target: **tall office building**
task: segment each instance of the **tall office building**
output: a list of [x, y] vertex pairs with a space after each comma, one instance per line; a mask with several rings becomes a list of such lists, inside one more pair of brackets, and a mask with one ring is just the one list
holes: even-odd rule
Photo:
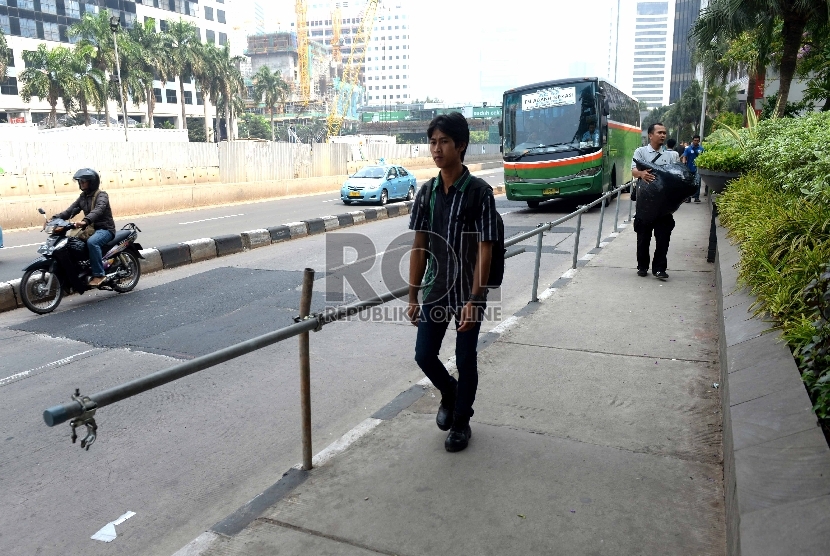
[[675, 0], [652, 1], [654, 0], [622, 0], [619, 4], [619, 38], [615, 45], [616, 49], [614, 63], [617, 84], [625, 91], [630, 93], [639, 100], [646, 102], [650, 108], [669, 104], [669, 99], [674, 29]]
[[[6, 36], [10, 53], [7, 77], [0, 88], [0, 121], [11, 123], [38, 122], [46, 118], [51, 108], [45, 100], [34, 97], [30, 103], [24, 103], [19, 94], [18, 76], [24, 67], [23, 52], [37, 49], [40, 44], [46, 44], [49, 49], [59, 46], [72, 47], [68, 29], [86, 14], [98, 14], [102, 9], [119, 16], [122, 26], [129, 27], [151, 18], [155, 20], [157, 29], [165, 29], [168, 21], [182, 18], [196, 25], [203, 40], [220, 45], [227, 41], [226, 11], [233, 0], [200, 0], [200, 2], [184, 0], [0, 0], [0, 26]], [[180, 99], [178, 81], [166, 83], [155, 81], [154, 88], [156, 104], [154, 110], [155, 126], [167, 122], [181, 128], [181, 102], [185, 104], [187, 116], [202, 117], [204, 112], [201, 96], [192, 82], [184, 82], [184, 98]], [[138, 123], [146, 123], [147, 104], [136, 105], [128, 99], [127, 104], [128, 117]], [[118, 117], [122, 118], [115, 102], [109, 101], [110, 116], [113, 121]], [[58, 103], [59, 117], [64, 115], [63, 104]]]
[[691, 46], [689, 42], [691, 28], [699, 17], [701, 7], [701, 0], [676, 0], [674, 23], [673, 50], [672, 55], [669, 103], [673, 103], [679, 100], [683, 92], [695, 79], [695, 70], [691, 58]]

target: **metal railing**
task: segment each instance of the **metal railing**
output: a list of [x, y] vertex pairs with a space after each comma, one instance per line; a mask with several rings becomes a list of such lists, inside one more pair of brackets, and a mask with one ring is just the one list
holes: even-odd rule
[[[87, 451], [96, 438], [97, 426], [94, 416], [97, 410], [200, 371], [210, 368], [299, 335], [301, 408], [303, 469], [312, 469], [309, 332], [322, 330], [325, 325], [347, 318], [364, 310], [406, 296], [410, 290], [408, 285], [378, 296], [311, 314], [310, 310], [315, 270], [306, 268], [304, 272], [299, 315], [294, 324], [233, 345], [88, 396], [76, 389], [71, 401], [48, 408], [43, 413], [44, 422], [50, 427], [70, 421], [72, 443], [77, 440], [76, 429], [84, 426], [87, 433], [80, 443]], [[577, 210], [555, 221], [540, 225], [535, 229], [516, 235], [505, 241], [505, 248], [510, 247], [537, 235], [537, 242], [532, 297], [532, 302], [538, 302], [538, 287], [543, 235], [554, 227], [573, 218], [577, 217], [573, 261], [573, 269], [577, 266], [582, 214], [602, 202], [597, 240], [597, 248], [600, 244], [606, 199], [617, 196], [614, 232], [618, 232], [619, 203], [621, 192], [631, 183], [627, 183], [609, 192], [590, 204], [579, 206]], [[506, 259], [524, 252], [524, 247], [507, 251]], [[633, 206], [629, 203], [629, 221]]]

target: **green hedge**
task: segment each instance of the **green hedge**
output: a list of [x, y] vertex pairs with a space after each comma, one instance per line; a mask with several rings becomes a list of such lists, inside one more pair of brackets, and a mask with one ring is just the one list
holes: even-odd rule
[[717, 200], [721, 222], [729, 231], [730, 236], [740, 242], [741, 256], [738, 278], [758, 299], [755, 309], [769, 314], [777, 321], [798, 362], [820, 418], [830, 418], [830, 396], [821, 393], [830, 385], [830, 370], [825, 362], [808, 370], [807, 363], [816, 361], [815, 346], [826, 345], [830, 328], [820, 326], [820, 313], [805, 295], [805, 288], [820, 276], [830, 261], [830, 191], [830, 158], [826, 152], [830, 139], [830, 112], [798, 118], [764, 121], [759, 124], [757, 136], [747, 142], [745, 153], [749, 169], [740, 179], [733, 182]]

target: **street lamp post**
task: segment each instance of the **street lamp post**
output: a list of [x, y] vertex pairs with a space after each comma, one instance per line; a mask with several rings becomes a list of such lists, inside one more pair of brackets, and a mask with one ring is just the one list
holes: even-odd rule
[[120, 61], [117, 44], [117, 37], [116, 35], [120, 27], [120, 17], [114, 15], [109, 18], [110, 27], [113, 37], [115, 49], [115, 54], [119, 87], [119, 91], [122, 107], [124, 119], [124, 126], [125, 142], [128, 142], [128, 118], [121, 77], [120, 66]]

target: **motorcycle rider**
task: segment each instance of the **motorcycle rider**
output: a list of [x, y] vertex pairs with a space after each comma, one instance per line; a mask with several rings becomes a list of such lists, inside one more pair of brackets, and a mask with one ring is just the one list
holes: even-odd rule
[[100, 184], [100, 176], [96, 171], [90, 168], [83, 168], [74, 173], [73, 180], [77, 181], [81, 194], [77, 200], [72, 203], [68, 209], [52, 217], [68, 220], [81, 212], [85, 213], [82, 221], [73, 225], [77, 228], [85, 228], [89, 225], [93, 225], [94, 233], [86, 240], [90, 258], [90, 265], [93, 277], [88, 284], [91, 287], [99, 287], [106, 281], [102, 258], [102, 247], [112, 240], [115, 235], [115, 225], [107, 193], [99, 190]]

